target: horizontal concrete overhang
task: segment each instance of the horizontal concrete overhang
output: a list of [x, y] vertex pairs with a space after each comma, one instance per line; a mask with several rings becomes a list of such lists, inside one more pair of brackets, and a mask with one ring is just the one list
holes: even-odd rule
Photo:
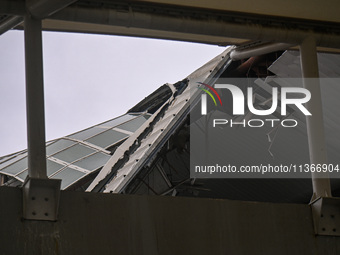
[[315, 37], [320, 50], [325, 52], [338, 52], [333, 48], [339, 48], [340, 42], [340, 17], [337, 12], [340, 8], [340, 1], [332, 0], [326, 2], [301, 0], [297, 2], [291, 0], [285, 1], [273, 0], [275, 1], [260, 0], [256, 2], [230, 0], [232, 1], [215, 0], [209, 1], [197, 0], [193, 1], [165, 0], [138, 0], [132, 1], [102, 0], [78, 1], [66, 7], [65, 6], [75, 1], [65, 0], [53, 10], [46, 7], [48, 2], [57, 2], [53, 0], [30, 1], [26, 3], [24, 0], [0, 0], [0, 14], [13, 15], [23, 15], [25, 11], [25, 4], [32, 2], [40, 2], [41, 6], [45, 6], [46, 11], [39, 15], [48, 16], [43, 23], [43, 29], [51, 31], [59, 31], [131, 36], [177, 40], [204, 43], [218, 45], [241, 45], [250, 41], [279, 42], [298, 44], [305, 38], [309, 36]]
[[279, 17], [285, 19], [289, 18], [293, 19], [314, 21], [321, 22], [333, 22], [340, 23], [340, 18], [338, 10], [340, 9], [340, 2], [336, 0], [319, 1], [315, 0], [284, 0], [286, 1], [278, 0], [260, 0], [254, 1], [248, 0], [244, 1], [234, 0], [208, 0], [210, 1], [202, 0], [136, 0], [128, 2], [155, 4], [163, 4], [180, 6], [184, 8], [198, 8], [208, 10], [213, 10], [250, 15], [255, 15], [273, 17]]
[[[91, 0], [87, 1], [65, 0], [60, 1], [54, 0], [28, 0], [28, 2], [35, 6], [59, 3], [59, 4], [51, 13], [55, 12], [63, 6], [65, 7], [72, 2], [78, 2], [80, 6], [86, 3], [89, 5], [98, 6], [120, 4], [135, 4], [146, 5], [153, 8], [160, 5], [171, 6], [176, 6], [187, 10], [196, 9], [233, 13], [237, 13], [240, 15], [252, 15], [274, 17], [320, 22], [329, 22], [340, 23], [340, 17], [337, 12], [340, 8], [340, 2], [336, 0], [319, 1], [313, 0], [301, 0], [297, 1], [293, 0], [288, 0], [284, 1], [280, 0], [263, 0], [251, 1], [227, 0], [229, 1], [221, 0], [141, 0], [126, 1], [118, 0]], [[23, 15], [25, 12], [25, 0], [0, 0], [0, 13], [12, 15]]]
[[116, 25], [90, 23], [82, 22], [68, 21], [52, 19], [47, 19], [43, 21], [43, 26], [44, 30], [48, 31], [52, 31], [84, 33], [96, 34], [117, 35], [148, 38], [164, 39], [180, 41], [194, 42], [201, 43], [224, 46], [229, 45], [238, 45], [246, 43], [249, 41], [248, 39], [223, 37], [224, 36], [205, 35], [186, 33], [179, 31], [175, 31], [155, 30], [146, 28], [132, 27], [128, 27]]

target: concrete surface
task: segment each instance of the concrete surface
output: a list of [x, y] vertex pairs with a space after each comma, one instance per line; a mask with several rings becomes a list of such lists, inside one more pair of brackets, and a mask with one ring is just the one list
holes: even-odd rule
[[322, 254], [331, 255], [340, 254], [340, 238], [332, 237], [314, 237], [311, 209], [308, 205], [260, 203], [210, 199], [123, 195], [74, 192], [62, 191], [60, 200], [59, 217], [58, 222], [30, 221], [22, 219], [22, 190], [17, 188], [0, 187], [0, 254], [138, 254], [177, 254], [228, 254], [232, 255], [297, 254]]

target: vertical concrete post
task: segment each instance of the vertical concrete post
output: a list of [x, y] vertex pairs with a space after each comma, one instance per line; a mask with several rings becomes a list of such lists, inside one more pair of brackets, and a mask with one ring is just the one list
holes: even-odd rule
[[28, 151], [28, 175], [32, 178], [47, 178], [46, 169], [45, 133], [44, 102], [43, 75], [42, 39], [42, 35], [41, 20], [35, 19], [28, 14], [24, 18], [25, 44], [26, 86], [27, 127]]
[[[307, 109], [312, 113], [312, 116], [307, 116], [306, 119], [308, 139], [309, 146], [310, 162], [312, 164], [322, 164], [327, 163], [327, 155], [325, 138], [324, 129], [321, 96], [321, 91], [320, 87], [318, 65], [317, 58], [316, 43], [314, 38], [309, 37], [304, 40], [300, 46], [301, 65], [303, 78], [303, 86], [310, 91], [312, 98], [306, 105]], [[312, 201], [313, 200], [319, 197], [327, 197], [331, 196], [331, 190], [329, 177], [328, 173], [312, 173], [313, 193]]]

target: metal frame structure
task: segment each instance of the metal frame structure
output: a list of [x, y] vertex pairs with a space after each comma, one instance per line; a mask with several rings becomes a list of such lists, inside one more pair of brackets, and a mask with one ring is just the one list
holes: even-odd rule
[[[50, 141], [46, 143], [46, 162], [51, 165], [47, 165], [47, 178], [57, 178], [68, 171], [76, 170], [76, 174], [80, 172], [85, 174], [71, 181], [67, 180], [68, 184], [62, 183], [61, 189], [67, 189], [75, 183], [93, 173], [97, 171], [109, 159], [112, 152], [111, 148], [116, 146], [133, 134], [130, 130], [123, 129], [129, 126], [137, 129], [141, 123], [149, 117], [149, 114], [141, 113], [130, 113], [107, 121], [70, 135]], [[0, 173], [13, 177], [20, 182], [24, 182], [28, 171], [28, 165], [22, 161], [27, 161], [27, 150], [3, 157], [0, 161]], [[106, 139], [105, 142], [106, 145], [100, 144], [98, 138], [107, 134], [105, 133], [113, 131], [120, 135], [117, 137], [114, 136], [115, 133], [111, 133], [111, 139]], [[88, 152], [79, 154], [72, 159], [64, 158], [69, 154], [75, 154], [81, 145], [82, 150], [87, 150]], [[91, 167], [84, 165], [85, 160], [87, 159], [92, 161]], [[14, 185], [14, 178], [9, 182]], [[15, 167], [22, 170], [15, 171]], [[58, 164], [54, 167], [53, 163]]]

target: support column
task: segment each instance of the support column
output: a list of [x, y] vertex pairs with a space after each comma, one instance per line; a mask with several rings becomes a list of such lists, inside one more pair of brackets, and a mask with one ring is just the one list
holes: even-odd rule
[[53, 221], [57, 220], [60, 192], [61, 180], [51, 179], [47, 179], [45, 136], [44, 100], [43, 67], [42, 44], [42, 35], [41, 20], [36, 19], [31, 17], [29, 13], [25, 15], [25, 54], [26, 76], [26, 96], [27, 118], [28, 154], [28, 177], [25, 182], [23, 188], [23, 218], [31, 220], [42, 220]]
[[42, 41], [42, 35], [41, 20], [34, 19], [28, 13], [24, 19], [25, 25], [25, 51], [26, 73], [26, 96], [27, 118], [28, 156], [28, 175], [32, 178], [47, 178], [46, 169], [45, 129], [44, 104], [43, 72]]
[[[308, 139], [309, 146], [310, 162], [312, 164], [322, 164], [327, 163], [327, 154], [324, 130], [323, 115], [321, 97], [321, 91], [320, 87], [318, 65], [317, 58], [316, 43], [314, 37], [309, 37], [304, 40], [300, 46], [301, 65], [303, 78], [303, 86], [310, 91], [312, 98], [306, 105], [307, 109], [312, 113], [312, 116], [307, 116], [306, 119]], [[312, 173], [313, 193], [312, 201], [319, 197], [331, 197], [331, 190], [329, 177], [328, 173]]]

